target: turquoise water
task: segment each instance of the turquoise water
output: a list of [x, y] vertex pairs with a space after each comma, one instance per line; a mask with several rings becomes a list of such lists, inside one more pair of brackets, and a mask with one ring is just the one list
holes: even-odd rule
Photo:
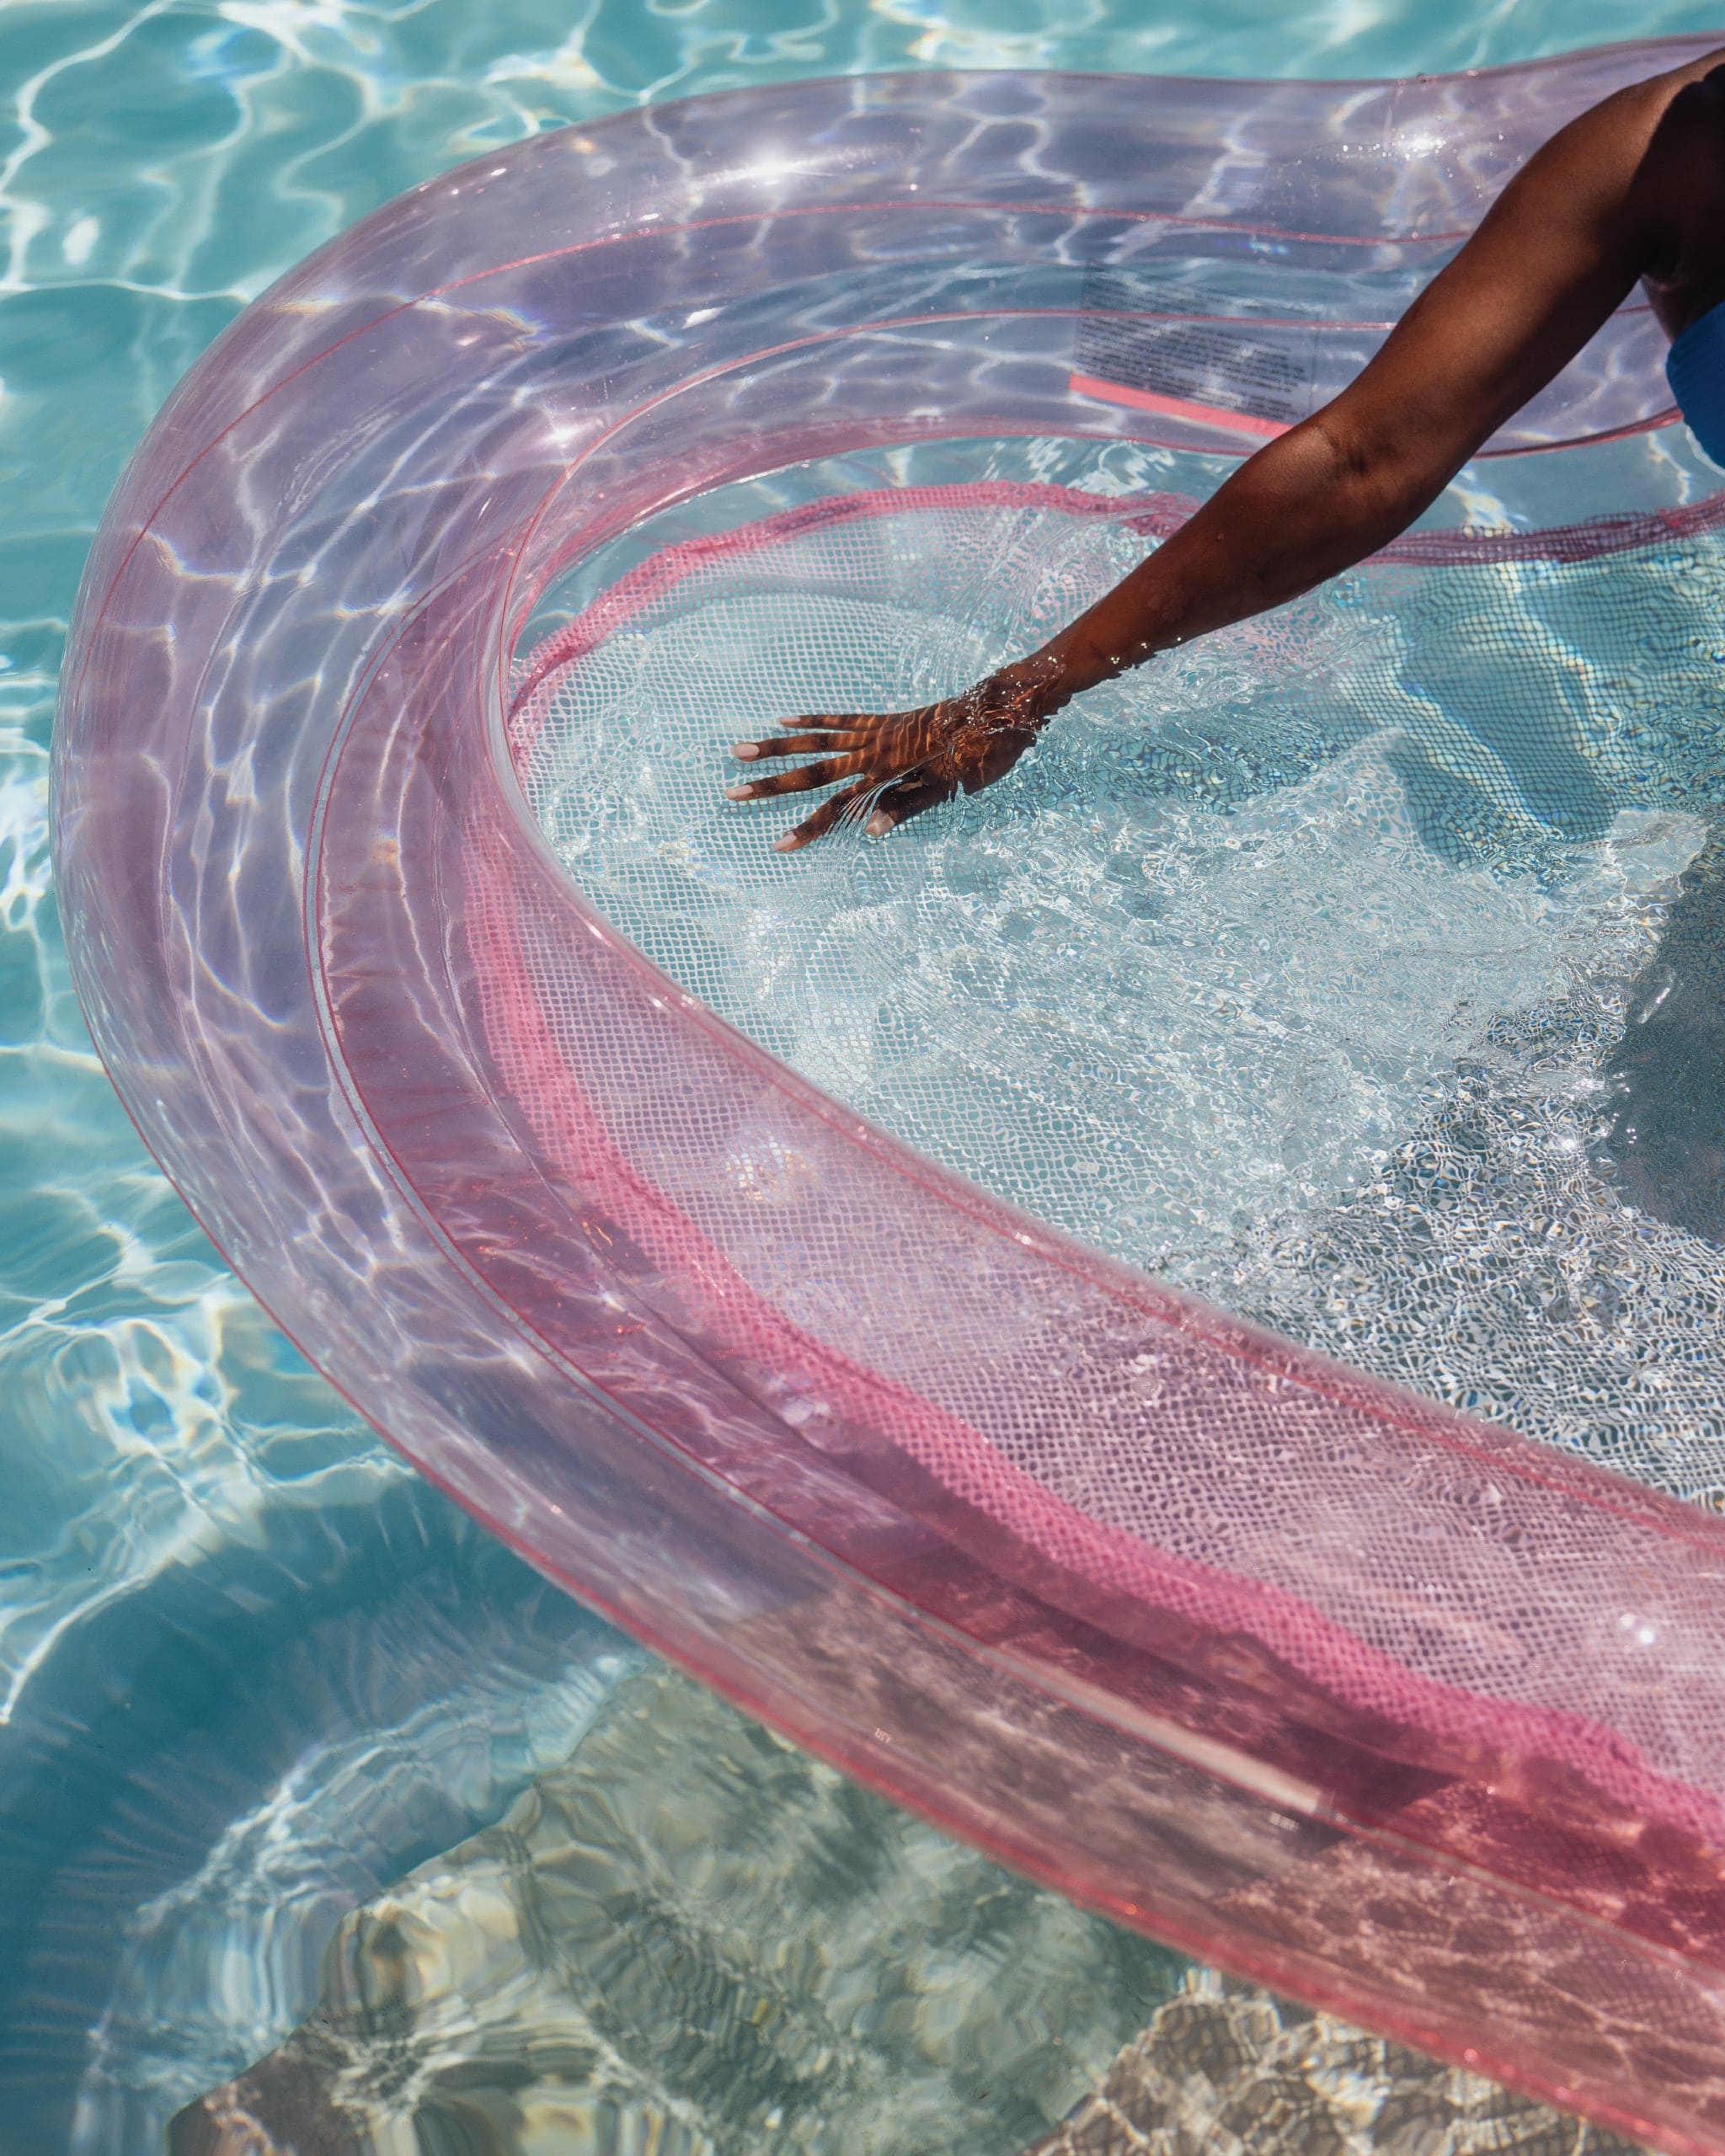
[[804, 74], [927, 64], [1362, 75], [1491, 64], [1613, 37], [1704, 29], [1718, 5], [1648, 6], [1631, 25], [1611, 0], [1512, 0], [1459, 9], [1402, 4], [981, 0], [939, 8], [912, 0], [718, 0], [717, 4], [358, 6], [316, 0], [92, 8], [58, 0], [0, 14], [8, 251], [0, 326], [0, 2153], [144, 2148], [163, 2111], [275, 2041], [309, 1999], [318, 1948], [342, 1908], [495, 1813], [576, 1736], [621, 1646], [489, 1545], [394, 1461], [258, 1314], [140, 1150], [91, 1054], [70, 995], [47, 874], [45, 785], [55, 673], [83, 552], [119, 469], [172, 382], [225, 321], [296, 258], [393, 194], [492, 144], [643, 101]]

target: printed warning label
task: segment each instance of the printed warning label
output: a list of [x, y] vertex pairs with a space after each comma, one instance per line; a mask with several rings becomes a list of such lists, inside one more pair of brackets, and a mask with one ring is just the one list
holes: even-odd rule
[[1204, 316], [1168, 303], [1174, 296], [1113, 273], [1092, 273], [1085, 279], [1071, 387], [1081, 394], [1264, 439], [1280, 433], [1307, 415], [1312, 403], [1314, 336], [1311, 324], [1250, 322]]

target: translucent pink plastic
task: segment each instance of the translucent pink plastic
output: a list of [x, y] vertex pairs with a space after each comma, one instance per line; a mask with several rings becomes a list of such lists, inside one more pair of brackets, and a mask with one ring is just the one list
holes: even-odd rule
[[[132, 462], [96, 542], [73, 629], [56, 753], [59, 888], [80, 991], [97, 1043], [145, 1138], [241, 1274], [309, 1356], [424, 1470], [571, 1590], [811, 1748], [1072, 1895], [1231, 1967], [1681, 2151], [1725, 2148], [1725, 1522], [1314, 1358], [1081, 1250], [864, 1125], [722, 1025], [597, 919], [549, 854], [521, 800], [505, 725], [517, 641], [547, 584], [673, 501], [809, 458], [890, 443], [1085, 435], [1236, 454], [1338, 387], [1535, 143], [1610, 88], [1706, 48], [1697, 39], [1401, 85], [1258, 84], [1001, 74], [822, 81], [652, 109], [498, 152], [382, 209], [256, 302], [190, 373]], [[1658, 328], [1633, 305], [1489, 448], [1502, 458], [1669, 424]], [[1440, 532], [1405, 542], [1402, 560], [1627, 547], [1717, 513], [1677, 501], [1619, 521], [1480, 542]]]

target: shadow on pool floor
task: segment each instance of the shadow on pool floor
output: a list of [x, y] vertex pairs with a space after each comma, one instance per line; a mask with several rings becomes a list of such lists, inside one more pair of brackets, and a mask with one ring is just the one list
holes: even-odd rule
[[1717, 826], [1684, 875], [1652, 959], [1632, 988], [1624, 1038], [1605, 1067], [1616, 1096], [1605, 1150], [1624, 1194], [1640, 1211], [1712, 1242], [1725, 1241], [1725, 830]]
[[169, 2137], [175, 2156], [351, 2155], [407, 2148], [441, 2156], [543, 2150], [662, 2156], [1001, 2156], [1051, 2130], [1182, 1979], [1179, 1959], [1016, 1877], [792, 1748], [676, 1673], [654, 1668], [625, 1680], [564, 1764], [541, 1775], [504, 1819], [346, 1919], [328, 1954], [320, 2009], [270, 2058], [179, 2117]]
[[320, 2008], [280, 2050], [174, 2121], [171, 2156], [515, 2156], [545, 2148], [595, 2156], [1628, 2156], [1631, 2144], [1342, 2024], [1195, 1969], [1007, 1875], [785, 1745], [673, 1673], [651, 1668], [625, 1681], [566, 1764], [542, 1775], [504, 1819], [346, 1919], [328, 1956]]

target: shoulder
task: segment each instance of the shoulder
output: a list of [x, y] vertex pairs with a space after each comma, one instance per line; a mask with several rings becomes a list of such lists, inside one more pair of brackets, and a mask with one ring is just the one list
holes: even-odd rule
[[1578, 116], [1556, 134], [1547, 149], [1567, 153], [1569, 162], [1588, 161], [1601, 179], [1626, 184], [1645, 170], [1650, 160], [1674, 161], [1717, 149], [1725, 141], [1725, 46], [1682, 67], [1625, 86]]
[[1626, 275], [1662, 280], [1722, 253], [1719, 235], [1725, 232], [1725, 47], [1683, 67], [1626, 86], [1567, 124], [1529, 163], [1506, 191], [1505, 202], [1532, 246], [1566, 232], [1591, 246]]
[[1639, 99], [1625, 115], [1631, 130], [1630, 148], [1639, 143], [1626, 196], [1641, 230], [1648, 235], [1645, 272], [1656, 286], [1671, 281], [1716, 283], [1720, 273], [1725, 231], [1725, 50], [1690, 67], [1638, 87]]
[[1645, 137], [1645, 150], [1648, 154], [1680, 157], [1703, 152], [1717, 155], [1725, 145], [1725, 49], [1685, 69], [1655, 78], [1625, 93], [1626, 121]]

